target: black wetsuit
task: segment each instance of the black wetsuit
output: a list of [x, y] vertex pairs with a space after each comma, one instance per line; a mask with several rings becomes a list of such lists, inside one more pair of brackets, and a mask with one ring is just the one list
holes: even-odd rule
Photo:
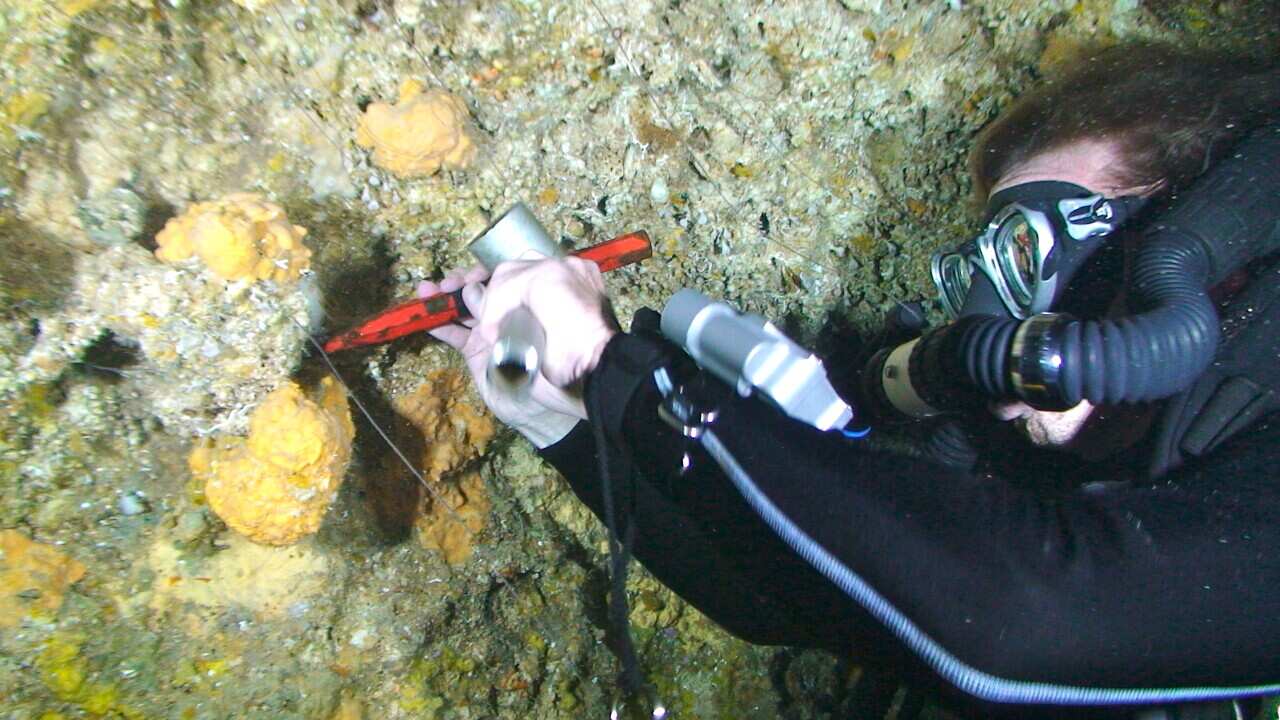
[[[953, 654], [978, 670], [1011, 679], [1105, 687], [1267, 684], [1280, 680], [1280, 415], [1265, 415], [1202, 457], [1190, 457], [1155, 481], [1130, 452], [1096, 464], [1061, 454], [1050, 464], [1059, 482], [1046, 489], [1031, 478], [955, 469], [888, 452], [789, 420], [765, 403], [729, 395], [714, 426], [718, 435], [776, 506]], [[709, 457], [694, 445], [690, 472], [677, 472], [689, 443], [659, 419], [652, 369], [668, 361], [674, 349], [653, 335], [617, 335], [586, 383], [588, 406], [599, 409], [609, 445], [632, 459], [637, 472], [616, 487], [620, 528], [634, 523], [634, 554], [655, 576], [728, 631], [752, 642], [824, 648], [921, 667], [880, 624], [789, 549], [754, 513]], [[591, 426], [584, 423], [541, 454], [565, 476], [584, 503], [603, 517], [601, 486]]]

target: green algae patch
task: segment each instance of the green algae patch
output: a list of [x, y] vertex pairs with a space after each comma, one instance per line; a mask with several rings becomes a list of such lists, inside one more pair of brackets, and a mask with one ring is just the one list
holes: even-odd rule
[[422, 658], [415, 660], [404, 679], [398, 703], [402, 710], [413, 715], [428, 718], [435, 718], [445, 706], [445, 701], [442, 696], [431, 691], [430, 687], [434, 682], [456, 658], [451, 651], [446, 650], [441, 657], [432, 659]]
[[74, 17], [80, 14], [91, 10], [102, 3], [104, 0], [59, 0], [58, 4], [62, 10], [69, 16]]
[[3, 404], [7, 420], [0, 422], [0, 449], [26, 447], [30, 441], [32, 433], [51, 431], [56, 420], [57, 408], [63, 396], [55, 383], [35, 383], [26, 387]]
[[78, 698], [84, 686], [86, 673], [85, 662], [80, 656], [80, 649], [84, 640], [82, 636], [74, 635], [55, 635], [47, 641], [36, 662], [36, 666], [46, 687], [60, 699], [67, 701], [72, 701]]
[[118, 688], [112, 684], [89, 680], [90, 670], [87, 659], [81, 654], [85, 638], [81, 633], [56, 633], [45, 642], [36, 660], [36, 668], [45, 687], [60, 701], [78, 706], [84, 712], [94, 716], [113, 716], [133, 720], [141, 720], [145, 717], [141, 712], [121, 702]]
[[871, 235], [864, 233], [852, 238], [851, 243], [856, 252], [860, 255], [868, 255], [872, 253], [876, 246], [876, 241]]
[[581, 703], [576, 692], [577, 683], [570, 678], [563, 678], [556, 684], [555, 688], [556, 706], [560, 709], [566, 712], [571, 712], [578, 708]]
[[52, 97], [46, 93], [34, 89], [16, 93], [6, 98], [0, 108], [0, 151], [10, 150], [21, 139], [23, 132], [29, 132], [43, 116], [47, 114], [52, 102]]
[[207, 660], [198, 660], [184, 659], [176, 663], [172, 675], [169, 680], [170, 684], [176, 687], [193, 688], [210, 685], [226, 675], [231, 668], [232, 662], [225, 658]]
[[415, 716], [432, 719], [437, 717], [446, 705], [443, 698], [437, 695], [427, 694], [421, 687], [410, 685], [404, 688], [399, 699], [398, 704], [402, 710]]

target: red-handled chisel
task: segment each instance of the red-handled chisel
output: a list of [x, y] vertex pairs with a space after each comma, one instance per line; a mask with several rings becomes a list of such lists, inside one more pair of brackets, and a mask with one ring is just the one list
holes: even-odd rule
[[[418, 298], [398, 304], [369, 318], [355, 327], [332, 337], [322, 347], [329, 353], [388, 342], [413, 333], [430, 330], [471, 317], [459, 291], [444, 293], [425, 298]], [[639, 230], [570, 254], [596, 263], [603, 273], [652, 257], [652, 245], [646, 232]]]

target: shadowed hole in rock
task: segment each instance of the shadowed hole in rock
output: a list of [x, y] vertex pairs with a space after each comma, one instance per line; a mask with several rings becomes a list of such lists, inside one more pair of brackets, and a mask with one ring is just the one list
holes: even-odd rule
[[158, 247], [155, 237], [164, 227], [168, 220], [177, 214], [177, 209], [166, 201], [156, 198], [147, 198], [149, 201], [143, 221], [143, 226], [141, 232], [136, 238], [136, 242], [150, 252], [154, 252]]
[[114, 333], [107, 331], [90, 345], [79, 359], [72, 364], [81, 372], [113, 382], [119, 382], [128, 376], [131, 368], [140, 362], [140, 352], [137, 347], [121, 340]]

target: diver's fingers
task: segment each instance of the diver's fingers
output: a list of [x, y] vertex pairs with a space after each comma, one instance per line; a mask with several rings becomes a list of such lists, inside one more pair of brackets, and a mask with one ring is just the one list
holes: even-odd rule
[[462, 275], [455, 272], [452, 272], [444, 277], [440, 282], [440, 291], [446, 293], [451, 293], [461, 288], [466, 284]]
[[485, 286], [477, 282], [465, 285], [462, 290], [462, 296], [463, 302], [472, 317], [462, 322], [469, 328], [473, 328], [477, 323], [485, 304], [487, 292]]
[[[429, 334], [456, 349], [461, 350], [470, 337], [471, 329], [477, 322], [473, 319], [469, 318], [455, 323], [430, 330]], [[458, 288], [448, 289], [452, 282], [447, 278], [439, 283], [427, 281], [420, 283], [418, 287], [418, 293], [420, 297], [428, 297], [442, 293], [453, 292]], [[467, 286], [479, 289], [479, 295], [473, 288], [469, 293], [465, 288], [463, 292], [463, 301], [469, 311], [474, 315], [476, 310], [482, 306], [483, 300], [483, 289], [481, 285]], [[454, 277], [455, 282], [461, 278]]]
[[491, 273], [487, 268], [480, 264], [476, 264], [465, 270], [462, 274], [462, 278], [466, 284], [476, 283], [480, 283], [489, 279]]
[[449, 292], [474, 283], [481, 283], [489, 279], [490, 273], [483, 265], [476, 264], [466, 268], [459, 268], [452, 270], [446, 274], [446, 278], [449, 282]]
[[461, 350], [469, 338], [471, 332], [469, 328], [454, 324], [440, 327], [429, 331], [430, 335], [456, 349]]
[[437, 282], [424, 282], [419, 284], [418, 291], [419, 297], [428, 297], [433, 294], [450, 293], [459, 289], [466, 284], [464, 277], [463, 272], [459, 270], [451, 270]]
[[443, 292], [439, 283], [431, 281], [421, 281], [416, 288], [416, 296], [420, 298], [428, 298]]
[[474, 329], [478, 323], [478, 314], [484, 303], [485, 289], [483, 285], [476, 283], [467, 285], [462, 288], [462, 295], [463, 305], [471, 316], [454, 322], [469, 330]]
[[462, 350], [470, 338], [471, 330], [478, 322], [474, 317], [483, 306], [484, 300], [484, 286], [477, 284], [472, 284], [464, 287], [462, 291], [463, 303], [471, 313], [473, 317], [429, 331], [431, 335], [458, 350]]
[[565, 263], [592, 288], [601, 295], [606, 295], [607, 293], [600, 267], [596, 263], [576, 256], [565, 257]]
[[470, 267], [450, 270], [440, 281], [422, 281], [417, 287], [417, 297], [428, 297], [437, 294], [454, 292], [468, 284], [482, 282], [488, 279], [489, 271], [483, 266], [478, 264]]
[[498, 326], [510, 311], [524, 304], [527, 283], [525, 272], [531, 263], [519, 261], [501, 263], [483, 292], [483, 301], [478, 306], [468, 303], [474, 317], [480, 320], [475, 329], [490, 343], [496, 342], [498, 337]]

